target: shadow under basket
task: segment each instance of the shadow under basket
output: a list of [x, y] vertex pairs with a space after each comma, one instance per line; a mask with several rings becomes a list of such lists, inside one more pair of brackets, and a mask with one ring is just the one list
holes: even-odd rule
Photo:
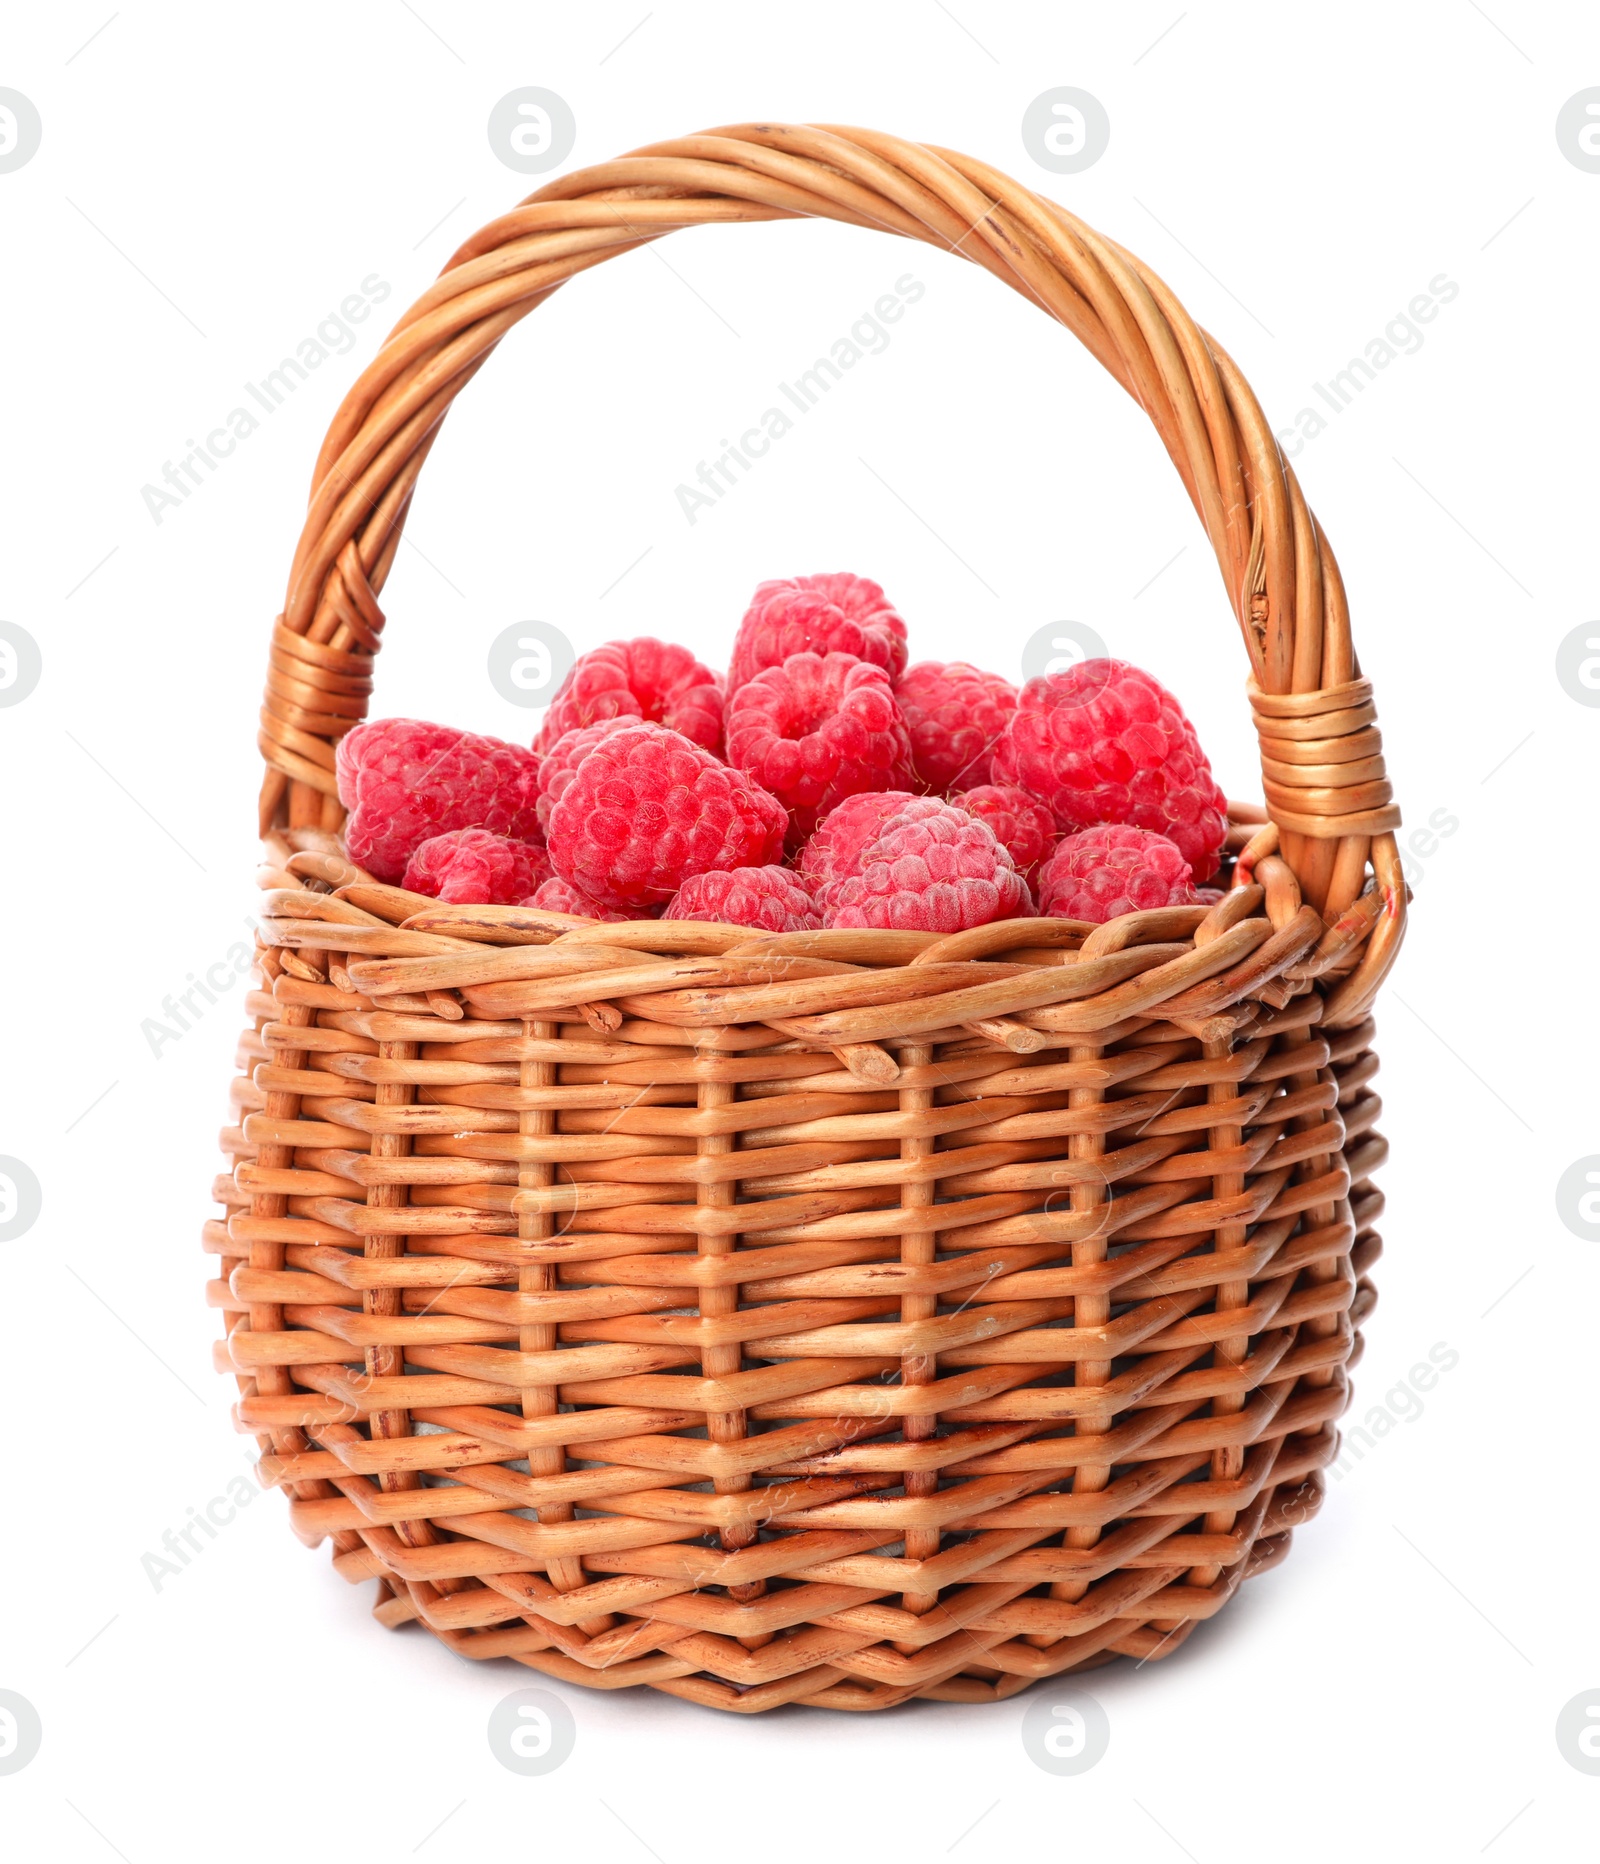
[[[1407, 904], [1369, 683], [1359, 675], [1337, 566], [1247, 384], [1152, 272], [1060, 208], [972, 159], [859, 130], [757, 124], [693, 136], [559, 179], [472, 238], [393, 332], [333, 420], [273, 646], [262, 732], [266, 895], [221, 1204], [205, 1235], [228, 1328], [216, 1356], [303, 1542], [329, 1541], [343, 1578], [376, 1581], [382, 1623], [419, 1621], [463, 1657], [506, 1657], [573, 1684], [655, 1688], [725, 1710], [1001, 1700], [1044, 1676], [1172, 1652], [1317, 1511], [1378, 1255], [1371, 1001], [1399, 946]], [[509, 328], [570, 276], [678, 227], [819, 215], [920, 240], [985, 267], [1074, 332], [1152, 418], [1205, 525], [1246, 642], [1267, 809], [1234, 806], [1221, 902], [1083, 923], [1017, 920], [950, 936], [845, 930], [778, 936], [695, 922], [596, 923], [522, 908], [454, 907], [372, 881], [344, 856], [332, 747], [366, 712], [385, 584], [419, 467], [452, 400]]]

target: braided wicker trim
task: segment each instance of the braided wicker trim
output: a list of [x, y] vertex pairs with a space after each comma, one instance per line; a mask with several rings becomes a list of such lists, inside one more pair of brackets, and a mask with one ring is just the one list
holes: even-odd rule
[[1402, 823], [1385, 770], [1370, 681], [1358, 678], [1323, 690], [1281, 695], [1266, 694], [1250, 681], [1249, 696], [1260, 743], [1266, 800], [1272, 817], [1281, 829], [1324, 840], [1392, 834]]

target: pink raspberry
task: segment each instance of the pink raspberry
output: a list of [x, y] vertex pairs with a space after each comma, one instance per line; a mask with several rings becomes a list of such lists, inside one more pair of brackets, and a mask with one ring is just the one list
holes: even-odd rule
[[943, 794], [989, 783], [992, 751], [1018, 702], [1017, 688], [1002, 677], [964, 663], [921, 662], [907, 669], [894, 689], [910, 734], [915, 774], [930, 792]]
[[833, 883], [824, 917], [830, 927], [866, 927], [950, 933], [1033, 912], [1031, 895], [1008, 854], [984, 821], [928, 797], [892, 816], [860, 856], [859, 873]]
[[1195, 903], [1196, 891], [1190, 878], [1190, 863], [1169, 838], [1130, 825], [1104, 824], [1064, 837], [1041, 871], [1038, 882], [1040, 909], [1045, 916], [1103, 923], [1128, 912]]
[[608, 718], [625, 717], [661, 723], [716, 754], [721, 752], [723, 695], [719, 676], [697, 661], [688, 649], [647, 636], [625, 641], [611, 641], [579, 657], [551, 703], [533, 748], [545, 753], [567, 732]]
[[1049, 806], [1062, 833], [1102, 823], [1128, 824], [1168, 836], [1184, 854], [1196, 882], [1208, 880], [1217, 868], [1225, 838], [1226, 803], [1192, 727], [1175, 698], [1150, 675], [1119, 659], [1092, 659], [1029, 681], [991, 760], [995, 782], [1019, 785]]
[[578, 765], [593, 746], [613, 732], [637, 723], [637, 719], [625, 715], [599, 720], [593, 724], [568, 731], [555, 741], [545, 758], [540, 770], [536, 809], [541, 834], [547, 831], [550, 813], [570, 782]]
[[773, 796], [678, 733], [658, 724], [640, 722], [606, 737], [589, 751], [549, 816], [549, 853], [557, 874], [599, 903], [624, 911], [663, 905], [690, 876], [711, 870], [763, 865], [780, 859], [788, 814]]
[[455, 829], [429, 839], [412, 853], [401, 884], [409, 890], [456, 904], [515, 904], [524, 898], [553, 873], [545, 847], [507, 838], [481, 828]]
[[794, 865], [821, 905], [824, 892], [834, 881], [859, 872], [859, 858], [881, 830], [887, 820], [908, 805], [921, 800], [909, 791], [866, 791], [847, 798], [824, 816], [811, 836], [800, 849]]
[[1032, 884], [1039, 868], [1058, 840], [1051, 811], [1026, 791], [1015, 786], [984, 784], [953, 795], [952, 806], [964, 809], [987, 824], [1012, 857], [1019, 872]]
[[654, 913], [618, 912], [591, 899], [558, 875], [553, 875], [541, 883], [529, 897], [516, 903], [537, 909], [571, 914], [605, 922], [620, 922], [643, 917], [653, 917]]
[[350, 858], [384, 883], [399, 883], [411, 855], [424, 841], [454, 829], [480, 827], [515, 840], [536, 839], [539, 833], [535, 804], [541, 758], [531, 751], [493, 738], [413, 719], [393, 718], [357, 725], [339, 741], [336, 757], [338, 796], [349, 813], [344, 837]]
[[847, 795], [909, 784], [909, 741], [885, 671], [847, 654], [802, 652], [790, 655], [780, 667], [766, 667], [737, 691], [728, 711], [728, 759], [777, 797], [791, 813], [791, 836], [796, 843], [814, 829], [819, 818]]
[[765, 667], [780, 666], [790, 655], [807, 650], [823, 655], [840, 651], [884, 669], [892, 682], [906, 665], [906, 627], [876, 582], [848, 573], [832, 573], [765, 582], [759, 585], [736, 634], [728, 675], [729, 698]]
[[822, 920], [807, 889], [794, 873], [782, 867], [769, 865], [703, 873], [686, 880], [662, 915], [667, 920], [701, 920], [746, 926], [773, 933], [821, 929]]

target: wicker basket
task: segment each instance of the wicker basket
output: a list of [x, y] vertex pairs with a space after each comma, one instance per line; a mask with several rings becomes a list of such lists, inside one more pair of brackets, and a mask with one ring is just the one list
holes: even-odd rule
[[[298, 1534], [352, 1581], [376, 1578], [381, 1622], [420, 1621], [463, 1656], [509, 1658], [572, 1683], [652, 1687], [723, 1709], [1000, 1700], [1045, 1675], [1171, 1652], [1318, 1507], [1377, 1254], [1370, 1003], [1400, 944], [1406, 903], [1369, 684], [1358, 672], [1336, 563], [1238, 370], [1143, 265], [1063, 210], [971, 158], [853, 129], [753, 124], [669, 142], [559, 180], [474, 236], [398, 325], [334, 418], [275, 634], [262, 731], [267, 869], [259, 971], [208, 1249], [223, 1260], [211, 1293], [229, 1322], [217, 1355]], [[770, 937], [716, 924], [589, 922], [517, 908], [451, 907], [374, 882], [343, 857], [333, 745], [366, 711], [384, 585], [417, 476], [446, 410], [504, 334], [567, 278], [677, 227], [817, 215], [926, 241], [984, 266], [1068, 327], [1151, 416], [1206, 527], [1247, 646], [1269, 813], [1234, 807], [1232, 884], [1218, 905], [1131, 914], [1105, 925], [1020, 920], [952, 936], [843, 931]]]

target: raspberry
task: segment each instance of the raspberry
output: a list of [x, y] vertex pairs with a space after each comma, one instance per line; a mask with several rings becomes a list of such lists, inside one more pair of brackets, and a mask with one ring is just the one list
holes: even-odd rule
[[780, 667], [767, 667], [739, 689], [730, 703], [728, 715], [728, 759], [772, 793], [791, 811], [791, 837], [796, 843], [814, 829], [819, 817], [848, 795], [909, 784], [909, 741], [886, 672], [846, 653], [792, 653]]
[[1118, 659], [1095, 659], [1029, 681], [992, 757], [992, 776], [997, 783], [1019, 785], [1048, 805], [1063, 833], [1102, 823], [1129, 824], [1168, 836], [1184, 854], [1196, 882], [1208, 880], [1217, 868], [1224, 842], [1226, 803], [1192, 727], [1175, 698], [1150, 675]]
[[722, 737], [723, 694], [719, 677], [696, 660], [688, 650], [647, 636], [603, 645], [579, 657], [551, 703], [533, 748], [545, 753], [568, 731], [613, 717], [629, 717], [663, 724], [720, 756]]
[[1017, 868], [1032, 885], [1040, 866], [1056, 844], [1057, 836], [1051, 811], [1035, 798], [1016, 786], [985, 784], [956, 794], [951, 800], [954, 807], [961, 808], [987, 824], [1012, 857]]
[[884, 669], [892, 682], [906, 665], [906, 627], [878, 584], [846, 572], [764, 582], [759, 585], [736, 634], [728, 675], [729, 698], [765, 667], [778, 666], [796, 652], [845, 653]]
[[702, 920], [746, 926], [773, 933], [821, 929], [822, 920], [807, 889], [795, 874], [784, 868], [772, 865], [703, 873], [686, 880], [662, 916], [669, 920]]
[[779, 859], [788, 818], [781, 804], [742, 773], [718, 762], [709, 752], [664, 726], [642, 722], [611, 734], [589, 751], [549, 816], [549, 851], [556, 873], [600, 904], [624, 911], [663, 905], [690, 876], [707, 871], [768, 864]]
[[553, 873], [545, 846], [510, 839], [480, 828], [455, 829], [427, 840], [410, 856], [402, 883], [407, 889], [456, 904], [517, 904]]
[[880, 832], [885, 822], [904, 807], [920, 800], [909, 791], [886, 791], [861, 792], [848, 798], [829, 811], [796, 856], [795, 866], [821, 905], [824, 890], [836, 880], [859, 872], [859, 857]]
[[1030, 892], [1007, 852], [984, 822], [935, 799], [917, 799], [924, 806], [913, 804], [890, 818], [861, 855], [859, 873], [833, 883], [825, 916], [829, 927], [867, 927], [951, 933], [1032, 912]]
[[1108, 824], [1087, 828], [1062, 840], [1039, 874], [1040, 911], [1047, 916], [1102, 923], [1128, 912], [1195, 903], [1196, 892], [1190, 878], [1190, 863], [1169, 838], [1132, 826]]
[[1017, 690], [1008, 680], [965, 663], [923, 662], [913, 666], [896, 683], [895, 692], [910, 734], [915, 774], [930, 792], [941, 794], [989, 783], [991, 753], [1018, 702]]
[[519, 841], [538, 837], [535, 801], [541, 759], [532, 751], [496, 739], [414, 719], [394, 718], [357, 725], [339, 741], [336, 758], [337, 794], [349, 813], [344, 836], [350, 858], [384, 883], [400, 882], [411, 854], [425, 841], [453, 829], [479, 827]]
[[553, 875], [542, 882], [529, 897], [516, 903], [529, 907], [571, 914], [605, 922], [620, 922], [640, 917], [652, 917], [654, 914], [615, 911], [588, 897], [559, 876]]
[[578, 764], [594, 745], [613, 732], [638, 722], [630, 716], [611, 717], [567, 732], [554, 742], [540, 769], [536, 809], [540, 833], [546, 832], [551, 811], [570, 782]]

